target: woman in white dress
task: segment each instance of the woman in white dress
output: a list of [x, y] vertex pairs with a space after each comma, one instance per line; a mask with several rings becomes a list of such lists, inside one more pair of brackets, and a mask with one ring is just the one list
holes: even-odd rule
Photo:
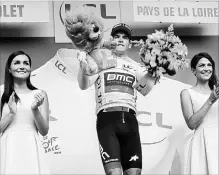
[[0, 127], [0, 174], [36, 174], [49, 174], [44, 155], [45, 153], [39, 138], [38, 132], [44, 136], [48, 133], [49, 125], [49, 107], [47, 95], [43, 90], [39, 90], [32, 85], [30, 81], [31, 63], [30, 57], [22, 51], [18, 51], [11, 54], [8, 59], [5, 68], [4, 90], [0, 91], [1, 97], [1, 104]]
[[192, 58], [191, 63], [191, 68], [193, 72], [197, 79], [196, 85], [189, 89], [183, 90], [181, 93], [181, 101], [182, 111], [186, 122], [188, 127], [192, 130], [194, 130], [194, 134], [191, 140], [189, 148], [187, 161], [186, 163], [185, 174], [194, 174], [201, 175], [214, 174], [218, 174], [218, 109], [219, 87], [218, 81], [215, 72], [215, 63], [212, 58], [208, 53], [199, 53]]

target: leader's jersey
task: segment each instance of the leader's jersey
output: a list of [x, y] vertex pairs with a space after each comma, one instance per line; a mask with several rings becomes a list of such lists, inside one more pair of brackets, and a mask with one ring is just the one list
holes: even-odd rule
[[98, 78], [95, 83], [96, 93], [96, 107], [97, 113], [101, 110], [110, 107], [118, 106], [122, 106], [130, 108], [136, 111], [136, 98], [137, 100], [136, 90], [132, 87], [135, 85], [136, 81], [136, 75], [135, 73], [138, 63], [132, 60], [132, 59], [128, 57], [118, 58], [113, 57], [115, 56], [111, 56], [107, 59], [116, 59], [117, 61], [117, 67], [113, 68], [100, 72]]

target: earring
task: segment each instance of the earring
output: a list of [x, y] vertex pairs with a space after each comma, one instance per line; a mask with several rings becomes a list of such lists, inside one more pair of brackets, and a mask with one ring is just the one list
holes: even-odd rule
[[195, 70], [192, 70], [192, 72], [196, 77], [196, 73]]

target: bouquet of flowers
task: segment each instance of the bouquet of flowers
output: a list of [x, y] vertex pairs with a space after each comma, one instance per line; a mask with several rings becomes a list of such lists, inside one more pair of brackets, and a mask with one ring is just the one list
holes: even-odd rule
[[173, 24], [172, 24], [168, 27], [168, 31], [166, 33], [162, 30], [158, 31], [159, 30], [155, 30], [155, 33], [149, 34], [145, 42], [143, 40], [137, 41], [132, 41], [132, 44], [134, 44], [134, 46], [140, 46], [140, 53], [139, 51], [140, 58], [143, 63], [147, 68], [149, 73], [150, 73], [159, 80], [159, 79], [163, 74], [167, 74], [171, 76], [175, 75], [177, 70], [185, 68], [183, 67], [188, 67], [189, 61], [187, 57], [188, 51], [186, 45], [182, 43], [179, 37], [174, 35], [174, 31]]

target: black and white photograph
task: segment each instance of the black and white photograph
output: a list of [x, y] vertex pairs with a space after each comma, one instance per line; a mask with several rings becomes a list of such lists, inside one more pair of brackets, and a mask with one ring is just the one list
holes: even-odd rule
[[213, 0], [94, 0], [71, 0], [67, 1], [51, 0], [0, 0], [0, 7], [0, 175], [113, 175], [214, 175], [219, 174], [218, 165], [218, 154], [219, 80], [218, 76], [219, 62], [219, 0]]

